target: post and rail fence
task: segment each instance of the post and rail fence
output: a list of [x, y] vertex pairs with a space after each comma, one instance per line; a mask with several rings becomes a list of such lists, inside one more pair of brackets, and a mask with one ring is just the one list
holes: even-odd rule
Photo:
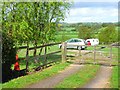
[[[48, 46], [52, 46], [60, 44], [62, 42], [57, 43], [52, 43], [39, 46], [35, 47], [22, 46], [17, 49], [19, 50], [26, 49], [26, 54], [25, 58], [21, 58], [26, 60], [26, 71], [29, 71], [29, 63], [30, 55], [29, 54], [31, 53], [28, 53], [32, 50], [34, 50], [34, 48], [39, 49], [44, 48], [44, 55], [40, 55], [40, 54], [36, 56], [39, 57], [43, 57], [44, 61], [45, 61], [44, 64], [37, 67], [36, 68], [37, 70], [39, 67], [39, 70], [42, 66], [44, 68], [48, 65], [46, 64], [50, 64], [56, 62], [55, 60], [48, 62], [47, 61], [47, 56], [53, 54], [60, 53], [61, 51], [62, 50], [58, 50], [48, 53], [47, 52], [47, 48]], [[34, 56], [33, 54], [33, 58], [36, 58]], [[40, 51], [41, 53], [41, 50]]]
[[[90, 47], [93, 49], [89, 50], [82, 50], [80, 49], [76, 50], [77, 54], [77, 57], [75, 57], [79, 60], [79, 64], [84, 64], [87, 60], [88, 59], [92, 59], [91, 62], [91, 63], [96, 64], [100, 63], [98, 62], [98, 58], [99, 60], [102, 59], [107, 59], [107, 62], [109, 58], [109, 63], [110, 67], [112, 65], [113, 57], [112, 51], [112, 47], [111, 45], [106, 47], [109, 49], [109, 53], [108, 57], [106, 56], [107, 57], [102, 57], [106, 55], [102, 54], [105, 52], [99, 51], [103, 48], [106, 48], [103, 46], [97, 45], [91, 46], [85, 45], [83, 46]], [[21, 49], [27, 49], [26, 52], [26, 58], [25, 56], [26, 64], [26, 70], [30, 71], [29, 70], [29, 60], [30, 62], [29, 57], [30, 57], [29, 55], [29, 51], [34, 50], [34, 48], [38, 49], [43, 48], [44, 48], [44, 55], [38, 55], [38, 57], [41, 57], [42, 56], [45, 62], [44, 64], [37, 67], [37, 68], [41, 67], [40, 68], [43, 66], [44, 67], [48, 64], [55, 62], [56, 61], [47, 62], [47, 56], [53, 54], [62, 52], [61, 53], [61, 59], [63, 63], [67, 61], [67, 52], [68, 54], [70, 50], [67, 49], [67, 44], [66, 42], [62, 42], [62, 44], [61, 50], [57, 50], [53, 52], [49, 53], [45, 53], [47, 52], [46, 49], [48, 46], [52, 46], [56, 45], [61, 44], [61, 42], [57, 43], [55, 43], [47, 44], [35, 47], [30, 47], [25, 46], [19, 47], [19, 51]], [[80, 47], [82, 46], [80, 45], [79, 45]], [[99, 58], [97, 57], [99, 56]], [[99, 55], [98, 54], [99, 52]]]

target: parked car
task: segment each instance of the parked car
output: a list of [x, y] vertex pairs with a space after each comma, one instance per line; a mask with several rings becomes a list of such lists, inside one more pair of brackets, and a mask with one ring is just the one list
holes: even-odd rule
[[99, 39], [88, 39], [85, 41], [87, 44], [88, 45], [92, 45], [92, 46], [100, 44], [99, 43]]
[[[67, 44], [67, 48], [80, 49], [85, 49], [86, 48], [85, 44], [85, 40], [83, 39], [74, 38], [70, 39], [64, 42], [68, 43]], [[62, 46], [62, 44], [59, 44], [59, 48], [63, 47]]]

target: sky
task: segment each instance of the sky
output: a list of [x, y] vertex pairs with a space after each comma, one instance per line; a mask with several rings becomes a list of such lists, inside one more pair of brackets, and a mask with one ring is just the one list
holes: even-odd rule
[[69, 11], [69, 14], [67, 14], [64, 22], [71, 23], [86, 22], [117, 22], [118, 20], [118, 0], [99, 0], [101, 1], [97, 0], [74, 0], [74, 2]]

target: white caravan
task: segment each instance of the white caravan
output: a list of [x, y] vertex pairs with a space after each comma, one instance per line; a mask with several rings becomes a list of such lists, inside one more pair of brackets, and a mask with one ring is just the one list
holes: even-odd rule
[[92, 46], [100, 44], [99, 43], [99, 39], [88, 39], [87, 38], [86, 43], [90, 42]]

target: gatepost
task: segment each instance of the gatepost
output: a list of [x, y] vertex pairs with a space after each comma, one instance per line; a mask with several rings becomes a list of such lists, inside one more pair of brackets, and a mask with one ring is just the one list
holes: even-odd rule
[[66, 62], [66, 58], [67, 48], [67, 43], [65, 42], [62, 43], [62, 49], [61, 47], [62, 53], [62, 62]]

